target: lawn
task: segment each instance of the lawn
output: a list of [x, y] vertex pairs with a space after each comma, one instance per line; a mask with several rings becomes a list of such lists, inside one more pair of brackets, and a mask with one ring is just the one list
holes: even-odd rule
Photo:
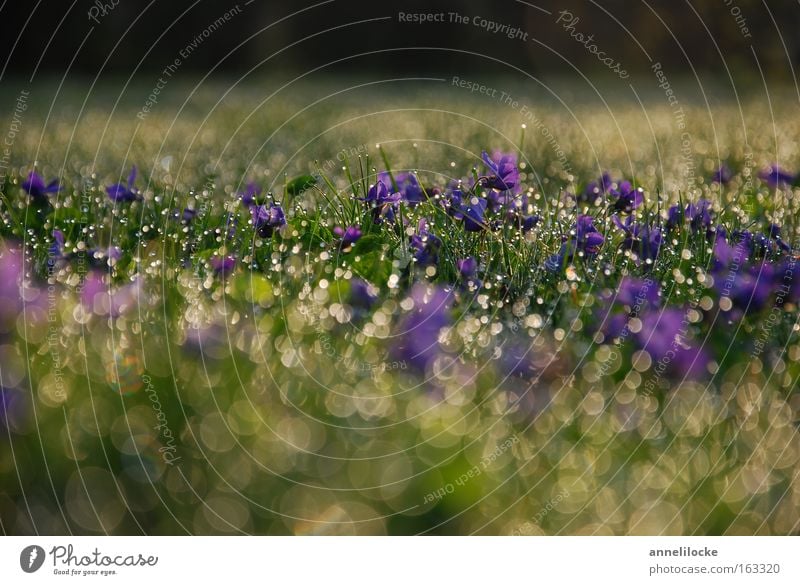
[[[181, 88], [147, 106], [147, 84], [120, 89], [66, 85], [50, 108], [20, 108], [11, 157], [3, 164], [0, 239], [0, 522], [5, 533], [223, 534], [797, 534], [800, 517], [798, 410], [800, 254], [800, 121], [788, 90], [734, 100], [675, 84], [673, 101], [657, 87], [651, 94], [592, 95], [571, 86], [430, 79], [357, 84], [307, 83]], [[4, 111], [14, 111], [19, 97], [6, 95]], [[48, 83], [30, 93], [54, 91]]]

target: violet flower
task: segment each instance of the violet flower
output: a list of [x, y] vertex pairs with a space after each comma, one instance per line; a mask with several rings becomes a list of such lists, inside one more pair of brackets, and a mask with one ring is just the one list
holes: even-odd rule
[[362, 233], [359, 227], [353, 225], [343, 229], [342, 227], [337, 226], [333, 228], [333, 232], [340, 240], [340, 249], [345, 250], [349, 249], [349, 248], [362, 237]]
[[132, 167], [126, 184], [119, 183], [106, 187], [106, 191], [109, 198], [115, 202], [128, 202], [135, 201], [140, 198], [139, 192], [134, 186], [135, 181], [137, 174], [137, 168], [134, 164]]
[[695, 233], [702, 228], [707, 230], [711, 224], [712, 220], [710, 210], [711, 202], [705, 199], [701, 199], [696, 203], [688, 203], [684, 210], [677, 204], [670, 207], [667, 213], [667, 218], [666, 225], [669, 230], [680, 225], [686, 220], [689, 221], [692, 231]]
[[559, 270], [567, 263], [571, 262], [578, 251], [588, 255], [593, 255], [597, 253], [604, 242], [604, 236], [597, 230], [593, 224], [594, 217], [587, 215], [579, 215], [573, 228], [570, 237], [565, 239], [558, 253], [551, 256], [545, 261], [545, 268], [551, 272], [555, 272]]
[[53, 264], [57, 261], [65, 258], [65, 238], [63, 232], [55, 228], [52, 233], [53, 239], [54, 241], [48, 249], [48, 264]]
[[477, 277], [478, 273], [478, 265], [477, 260], [473, 257], [467, 257], [467, 258], [457, 261], [456, 265], [460, 275], [462, 284], [462, 288], [476, 292], [482, 288], [483, 284]]
[[0, 437], [7, 434], [7, 431], [13, 429], [20, 420], [23, 415], [23, 395], [20, 391], [13, 388], [7, 388], [0, 385], [0, 428], [4, 429], [6, 432], [0, 433]]
[[663, 240], [661, 229], [657, 227], [652, 227], [647, 224], [635, 221], [632, 215], [629, 215], [623, 223], [616, 214], [611, 219], [615, 226], [626, 234], [621, 246], [623, 250], [629, 250], [636, 254], [637, 259], [649, 264], [654, 263], [658, 256]]
[[722, 163], [718, 168], [712, 175], [712, 182], [724, 185], [728, 184], [731, 180], [733, 176], [733, 173], [729, 166], [725, 163]]
[[628, 276], [625, 276], [620, 282], [617, 293], [613, 298], [614, 302], [638, 311], [648, 308], [657, 307], [660, 303], [660, 288], [658, 283], [648, 279], [640, 279]]
[[496, 150], [490, 158], [485, 150], [482, 154], [482, 158], [489, 170], [489, 174], [484, 179], [487, 187], [501, 191], [514, 190], [519, 186], [520, 178], [517, 163], [517, 157], [512, 153], [502, 153]]
[[464, 229], [469, 232], [479, 232], [488, 228], [485, 219], [485, 214], [488, 204], [485, 198], [473, 196], [466, 205], [462, 206], [460, 212], [464, 221]]
[[643, 191], [639, 188], [634, 188], [632, 184], [628, 181], [622, 181], [617, 188], [611, 188], [608, 192], [613, 201], [612, 206], [613, 210], [619, 212], [630, 212], [640, 206], [643, 201]]
[[424, 218], [419, 221], [417, 234], [411, 237], [410, 242], [411, 247], [415, 250], [414, 259], [419, 265], [424, 266], [437, 265], [442, 242], [439, 238], [428, 231], [427, 226], [427, 222]]
[[[425, 200], [425, 194], [415, 175], [409, 172], [402, 172], [394, 175], [395, 182], [402, 199], [412, 207]], [[387, 171], [378, 175], [379, 181], [385, 184], [388, 190], [392, 190], [392, 186], [391, 179]]]
[[250, 181], [246, 186], [244, 191], [239, 193], [239, 196], [242, 202], [247, 208], [251, 208], [257, 204], [256, 198], [261, 195], [261, 187], [254, 182]]
[[600, 196], [609, 192], [613, 184], [612, 178], [608, 172], [604, 172], [598, 180], [588, 183], [582, 193], [577, 199], [580, 201], [591, 203], [595, 202]]
[[210, 265], [214, 274], [224, 278], [231, 274], [235, 268], [236, 264], [236, 259], [234, 256], [228, 255], [226, 256], [215, 256], [210, 259]]
[[253, 206], [251, 210], [254, 226], [259, 236], [263, 238], [270, 238], [275, 230], [286, 225], [285, 215], [281, 207], [273, 202], [268, 204]]
[[410, 365], [420, 371], [424, 371], [429, 364], [442, 353], [438, 340], [441, 329], [452, 322], [449, 312], [452, 304], [452, 294], [441, 287], [430, 287], [418, 282], [411, 291], [410, 298], [413, 302], [413, 309], [401, 319], [395, 331], [391, 353], [396, 359]]
[[383, 181], [379, 180], [368, 190], [367, 197], [362, 200], [368, 204], [372, 210], [373, 218], [374, 223], [378, 224], [385, 220], [389, 222], [394, 222], [398, 207], [403, 195], [399, 193], [392, 194], [387, 186]]
[[598, 231], [593, 224], [594, 218], [588, 215], [578, 215], [574, 229], [575, 233], [575, 240], [577, 245], [577, 249], [588, 254], [596, 254], [604, 242], [604, 235]]
[[772, 189], [785, 188], [793, 184], [796, 178], [795, 176], [783, 170], [777, 165], [773, 165], [768, 169], [759, 172], [758, 177], [768, 185]]
[[353, 307], [368, 310], [373, 306], [378, 299], [376, 292], [370, 284], [359, 278], [355, 277], [350, 280], [350, 287], [349, 302]]
[[57, 193], [63, 189], [59, 184], [58, 179], [53, 179], [50, 183], [46, 184], [43, 178], [35, 172], [31, 171], [26, 179], [21, 186], [31, 197], [33, 201], [39, 204], [43, 204], [48, 202], [48, 196]]

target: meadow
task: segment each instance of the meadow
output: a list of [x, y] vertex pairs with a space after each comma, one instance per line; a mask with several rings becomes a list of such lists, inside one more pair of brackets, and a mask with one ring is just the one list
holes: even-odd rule
[[[20, 108], [0, 186], [0, 527], [5, 534], [797, 534], [800, 518], [798, 410], [800, 255], [800, 122], [791, 90], [723, 99], [676, 84], [672, 94], [588, 94], [575, 88], [455, 78], [355, 84], [289, 84], [272, 92], [253, 86], [182, 88], [187, 100], [160, 98], [146, 107], [148, 88], [64, 87], [52, 107]], [[14, 111], [19, 96], [4, 96], [5, 111]]]

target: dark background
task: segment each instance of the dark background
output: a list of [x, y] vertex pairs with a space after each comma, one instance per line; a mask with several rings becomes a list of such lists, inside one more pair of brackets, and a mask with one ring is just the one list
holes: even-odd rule
[[[575, 29], [595, 36], [596, 44], [633, 72], [646, 70], [649, 61], [638, 44], [673, 73], [730, 75], [744, 79], [760, 76], [758, 64], [769, 79], [793, 79], [793, 70], [800, 60], [800, 4], [795, 0], [734, 0], [753, 37], [745, 39], [725, 0], [582, 0], [522, 2], [511, 0], [369, 2], [360, 0], [337, 0], [286, 19], [290, 14], [319, 3], [315, 1], [283, 2], [238, 0], [242, 13], [211, 35], [181, 64], [180, 76], [238, 76], [255, 68], [254, 74], [293, 77], [325, 65], [317, 74], [369, 75], [373, 72], [430, 75], [446, 74], [455, 67], [483, 72], [512, 73], [515, 66], [533, 74], [575, 75], [573, 66], [588, 74], [610, 74], [554, 20], [558, 11], [568, 9], [581, 19]], [[0, 51], [4, 75], [34, 76], [112, 76], [147, 75], [160, 72], [188, 43], [237, 2], [205, 0], [105, 0], [119, 3], [95, 24], [87, 16], [95, 0], [7, 0], [0, 5]], [[397, 11], [456, 11], [470, 17], [478, 15], [528, 30], [530, 42], [509, 39], [469, 25], [397, 23]], [[393, 19], [351, 24], [388, 15]], [[382, 51], [371, 55], [352, 57], [370, 51]], [[551, 16], [529, 4], [551, 11]], [[325, 64], [344, 58], [336, 65]]]

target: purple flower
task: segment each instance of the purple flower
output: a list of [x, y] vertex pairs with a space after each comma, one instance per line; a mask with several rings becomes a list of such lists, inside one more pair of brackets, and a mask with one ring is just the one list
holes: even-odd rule
[[526, 233], [532, 230], [538, 224], [540, 220], [540, 216], [530, 215], [532, 216], [523, 217], [519, 218], [519, 226], [523, 233]]
[[[425, 200], [425, 195], [423, 189], [414, 174], [405, 172], [394, 175], [395, 182], [402, 199], [412, 207]], [[386, 185], [387, 189], [392, 190], [392, 184], [388, 172], [383, 172], [378, 175], [379, 181]]]
[[215, 256], [210, 259], [210, 263], [212, 270], [215, 274], [224, 278], [228, 276], [235, 268], [236, 260], [234, 256], [229, 255], [227, 256]]
[[670, 369], [674, 376], [678, 376], [687, 379], [696, 379], [701, 378], [708, 373], [708, 365], [711, 361], [711, 357], [705, 348], [692, 345], [678, 348], [674, 359], [670, 365]]
[[340, 248], [344, 250], [348, 249], [361, 238], [362, 232], [358, 226], [350, 226], [345, 229], [338, 226], [333, 228], [333, 232], [341, 241]]
[[452, 294], [448, 291], [439, 287], [429, 287], [419, 282], [411, 291], [410, 298], [413, 302], [413, 308], [410, 313], [403, 317], [399, 323], [394, 336], [391, 353], [396, 359], [409, 364], [422, 372], [442, 352], [438, 340], [441, 329], [451, 323], [450, 310], [452, 302]]
[[250, 208], [256, 205], [256, 199], [261, 193], [261, 188], [256, 183], [251, 181], [246, 186], [245, 190], [239, 193], [240, 198], [245, 206], [248, 208]]
[[712, 222], [710, 211], [711, 202], [705, 199], [701, 199], [696, 203], [690, 203], [687, 205], [685, 214], [694, 232], [702, 228], [708, 228]]
[[478, 270], [478, 265], [477, 260], [473, 257], [467, 257], [467, 258], [457, 261], [456, 265], [461, 278], [461, 288], [477, 293], [482, 287], [482, 282], [477, 278]]
[[20, 287], [22, 283], [23, 273], [23, 255], [20, 249], [15, 246], [10, 246], [0, 240], [0, 330], [6, 330], [5, 323], [15, 321], [21, 302]]
[[500, 353], [499, 357], [496, 361], [496, 366], [499, 371], [499, 375], [504, 379], [512, 377], [518, 377], [529, 376], [535, 373], [536, 367], [533, 359], [535, 354], [530, 339], [520, 338], [508, 338], [502, 345], [497, 348]]
[[415, 250], [414, 259], [420, 265], [425, 266], [434, 265], [438, 263], [439, 252], [443, 242], [436, 236], [430, 233], [427, 228], [427, 222], [424, 218], [419, 221], [417, 234], [411, 237], [410, 242], [411, 247]]
[[747, 239], [742, 239], [734, 245], [728, 244], [724, 238], [718, 238], [714, 245], [712, 271], [714, 278], [714, 286], [721, 298], [729, 298], [734, 308], [743, 314], [758, 311], [766, 306], [774, 290], [775, 266], [767, 263], [757, 264], [749, 264], [751, 252]]
[[557, 272], [563, 268], [565, 264], [571, 261], [573, 256], [573, 246], [571, 246], [569, 242], [564, 242], [557, 253], [552, 255], [545, 261], [544, 266], [548, 271]]
[[766, 237], [770, 243], [774, 244], [778, 251], [786, 254], [790, 254], [792, 250], [791, 245], [783, 240], [781, 237], [781, 227], [775, 224], [770, 224], [768, 227], [768, 234]]
[[766, 307], [774, 291], [775, 270], [771, 264], [766, 264], [743, 266], [734, 263], [724, 269], [720, 268], [714, 272], [714, 286], [721, 298], [729, 298], [735, 310], [743, 314], [757, 312]]
[[667, 213], [667, 220], [666, 225], [668, 229], [681, 225], [684, 220], [689, 220], [692, 231], [695, 233], [700, 229], [708, 229], [711, 224], [712, 220], [710, 212], [711, 202], [705, 199], [701, 199], [696, 203], [688, 203], [683, 211], [678, 204], [670, 207]]
[[477, 261], [474, 257], [468, 257], [457, 262], [457, 267], [462, 277], [466, 278], [470, 278], [476, 275], [478, 266]]
[[612, 209], [618, 212], [629, 212], [639, 207], [643, 201], [643, 191], [639, 188], [634, 188], [632, 184], [628, 181], [622, 181], [618, 188], [613, 188], [608, 191], [609, 195], [613, 200]]
[[626, 276], [621, 280], [617, 291], [607, 291], [601, 295], [601, 309], [596, 313], [595, 322], [603, 324], [600, 329], [608, 340], [620, 337], [626, 329], [630, 318], [639, 316], [645, 312], [660, 305], [660, 288], [658, 283], [649, 278], [641, 279]]
[[444, 195], [441, 200], [441, 204], [445, 209], [449, 215], [453, 217], [457, 220], [463, 219], [462, 206], [465, 195], [461, 187], [461, 182], [456, 183], [447, 188]]
[[768, 169], [764, 170], [759, 173], [758, 177], [768, 185], [771, 189], [784, 188], [791, 185], [795, 180], [795, 176], [783, 170], [777, 165], [773, 165]]
[[572, 229], [573, 234], [563, 242], [561, 247], [558, 253], [551, 256], [545, 261], [545, 268], [553, 272], [560, 270], [565, 264], [572, 261], [576, 253], [581, 252], [591, 255], [596, 254], [604, 242], [604, 236], [597, 230], [593, 224], [594, 217], [587, 215], [579, 215]]
[[370, 284], [359, 278], [354, 278], [350, 280], [350, 291], [349, 302], [352, 306], [366, 310], [370, 309], [378, 299], [376, 292]]
[[607, 193], [611, 189], [613, 182], [609, 173], [605, 171], [598, 180], [590, 182], [585, 188], [578, 200], [591, 203], [597, 200], [599, 196]]
[[126, 184], [119, 183], [106, 187], [106, 191], [110, 199], [115, 202], [127, 202], [134, 201], [140, 198], [138, 191], [134, 186], [134, 184], [137, 174], [137, 169], [135, 165], [132, 167]]
[[666, 225], [667, 229], [671, 229], [678, 226], [682, 223], [684, 215], [683, 216], [683, 211], [679, 205], [675, 204], [670, 207], [667, 212], [667, 216]]
[[645, 312], [640, 318], [641, 322], [641, 328], [636, 334], [635, 338], [639, 347], [647, 351], [656, 360], [666, 356], [668, 352], [681, 346], [688, 331], [688, 321], [682, 309], [672, 307], [659, 311]]
[[726, 163], [722, 163], [717, 170], [713, 173], [712, 178], [712, 182], [722, 184], [724, 185], [729, 183], [733, 177], [733, 173]]
[[713, 249], [713, 270], [720, 272], [727, 271], [731, 264], [741, 266], [750, 259], [751, 248], [746, 239], [742, 239], [734, 245], [729, 244], [723, 236], [716, 238]]
[[81, 302], [87, 310], [99, 315], [106, 315], [115, 318], [133, 309], [137, 304], [141, 295], [141, 282], [138, 278], [134, 281], [116, 288], [105, 282], [103, 272], [95, 269], [88, 274], [84, 281], [81, 294]]
[[482, 158], [489, 170], [489, 174], [485, 177], [485, 183], [487, 187], [500, 191], [513, 190], [519, 186], [520, 179], [516, 155], [509, 153], [494, 152], [491, 158], [485, 151], [482, 154]]
[[122, 257], [122, 252], [120, 248], [116, 246], [110, 246], [106, 249], [100, 248], [93, 248], [88, 250], [86, 255], [90, 265], [94, 267], [101, 267], [111, 265]]
[[579, 215], [574, 226], [576, 244], [578, 250], [591, 254], [596, 254], [604, 242], [604, 236], [597, 230], [593, 224], [594, 218], [588, 215]]
[[122, 252], [120, 248], [112, 245], [107, 248], [105, 254], [107, 258], [115, 261], [120, 259], [122, 256]]
[[54, 240], [48, 250], [48, 264], [53, 263], [58, 260], [65, 258], [64, 247], [65, 249], [65, 238], [63, 232], [60, 230], [56, 229], [52, 231], [53, 240]]
[[[0, 428], [7, 429], [13, 429], [23, 415], [23, 396], [20, 391], [0, 386]], [[1, 437], [8, 433], [0, 433]]]
[[177, 209], [173, 209], [170, 216], [172, 220], [178, 221], [184, 225], [189, 224], [196, 216], [198, 212], [194, 209], [186, 208], [182, 210]]
[[528, 195], [525, 193], [520, 194], [512, 191], [500, 191], [492, 190], [487, 193], [487, 200], [489, 209], [493, 212], [505, 212], [506, 218], [512, 221], [528, 206]]
[[768, 228], [768, 234], [759, 233], [754, 234], [747, 230], [737, 230], [732, 233], [732, 239], [740, 243], [746, 247], [752, 257], [758, 256], [791, 254], [791, 246], [780, 237], [780, 228], [772, 223]]
[[402, 196], [399, 192], [392, 194], [386, 184], [380, 180], [368, 190], [367, 197], [363, 199], [370, 207], [372, 211], [374, 223], [378, 224], [385, 220], [389, 222], [393, 222]]
[[463, 218], [465, 230], [471, 232], [478, 232], [487, 229], [487, 225], [485, 221], [485, 213], [488, 205], [486, 199], [474, 195], [469, 201], [467, 205], [463, 205], [459, 211]]
[[260, 237], [265, 238], [271, 237], [275, 229], [282, 227], [286, 224], [285, 214], [280, 206], [271, 202], [270, 204], [260, 205], [251, 207], [251, 213], [255, 229]]
[[622, 243], [622, 249], [626, 250], [630, 250], [636, 254], [638, 260], [654, 262], [657, 258], [663, 241], [661, 230], [660, 228], [653, 228], [648, 225], [634, 221], [632, 214], [626, 218], [625, 222], [622, 222], [617, 215], [613, 215], [611, 220], [618, 228], [624, 232], [626, 236]]
[[649, 279], [641, 279], [625, 276], [620, 282], [616, 296], [614, 298], [614, 302], [633, 308], [638, 307], [638, 311], [651, 307], [656, 307], [660, 304], [659, 284]]
[[22, 187], [32, 198], [37, 203], [46, 203], [48, 200], [48, 195], [57, 193], [63, 189], [59, 184], [58, 179], [53, 179], [50, 183], [46, 184], [43, 178], [32, 170], [26, 180], [22, 183]]

